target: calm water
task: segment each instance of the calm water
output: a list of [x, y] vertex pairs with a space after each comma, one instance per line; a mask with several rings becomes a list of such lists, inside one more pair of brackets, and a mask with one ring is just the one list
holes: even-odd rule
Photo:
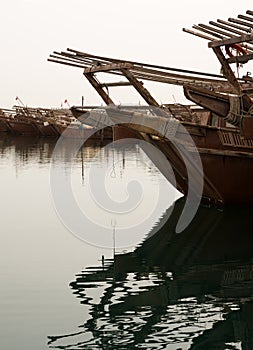
[[[59, 215], [59, 207], [55, 210], [50, 187], [50, 163], [55, 144], [54, 140], [29, 140], [22, 137], [10, 138], [0, 135], [1, 215], [0, 275], [1, 279], [0, 300], [0, 337], [1, 349], [178, 349], [253, 349], [253, 295], [252, 208], [230, 209], [222, 211], [201, 207], [192, 222], [182, 234], [175, 234], [175, 228], [185, 202], [179, 198], [172, 211], [171, 205], [176, 195], [164, 179], [135, 144], [124, 147], [103, 148], [92, 146], [84, 147], [71, 161], [66, 155], [59, 156], [56, 168], [66, 180], [70, 168], [73, 194], [80, 209], [89, 218], [81, 233], [74, 227], [69, 227], [69, 221]], [[120, 203], [128, 198], [126, 189], [128, 181], [135, 179], [143, 184], [143, 194], [134, 213], [122, 220], [122, 215], [111, 215], [93, 206], [95, 201], [89, 188], [90, 176], [100, 176], [106, 174], [105, 186], [113, 199]], [[164, 194], [159, 196], [159, 206], [155, 199], [159, 188]], [[69, 207], [70, 216], [75, 215]]]

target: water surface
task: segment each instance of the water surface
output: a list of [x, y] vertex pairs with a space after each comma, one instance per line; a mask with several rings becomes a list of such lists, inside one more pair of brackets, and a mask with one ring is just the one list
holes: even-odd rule
[[[0, 276], [1, 280], [0, 299], [1, 316], [0, 321], [0, 337], [1, 349], [11, 350], [20, 349], [48, 349], [48, 335], [76, 330], [83, 320], [88, 318], [89, 306], [79, 306], [79, 302], [75, 297], [69, 287], [69, 283], [74, 279], [76, 274], [87, 266], [100, 264], [99, 260], [103, 254], [106, 258], [112, 258], [113, 252], [113, 228], [109, 219], [109, 228], [110, 236], [107, 240], [107, 249], [103, 248], [103, 241], [98, 243], [98, 247], [79, 239], [68, 230], [56, 213], [51, 196], [50, 179], [50, 162], [56, 141], [48, 139], [38, 139], [23, 137], [8, 137], [3, 132], [0, 136], [0, 186], [1, 200], [0, 209], [1, 213]], [[115, 174], [112, 179], [115, 183], [114, 194], [116, 194], [121, 183], [130, 176], [142, 177], [152, 190], [145, 192], [150, 199], [157, 186], [156, 178], [158, 171], [145, 163], [144, 156], [135, 145], [125, 150], [124, 158], [120, 150], [115, 152]], [[71, 159], [73, 192], [80, 203], [80, 207], [87, 207], [87, 186], [88, 182], [86, 175], [91, 163], [93, 167], [105, 166], [112, 157], [112, 149], [105, 151], [99, 145], [84, 147], [74, 160]], [[162, 211], [155, 213], [155, 217], [143, 226], [143, 230], [136, 233], [135, 242], [141, 241], [146, 235], [148, 231], [166, 208], [168, 204], [164, 203]], [[100, 226], [96, 230], [103, 237], [109, 231]], [[60, 160], [68, 167], [66, 159], [64, 155]], [[132, 245], [125, 244], [127, 249], [133, 249]], [[93, 234], [86, 226], [86, 233]]]
[[[116, 225], [104, 216], [105, 227], [99, 226], [92, 233], [89, 226], [84, 228], [84, 236], [77, 238], [64, 224], [64, 219], [57, 216], [51, 196], [50, 181], [50, 162], [55, 144], [55, 140], [27, 139], [20, 137], [13, 138], [1, 136], [0, 143], [1, 204], [0, 301], [0, 342], [3, 349], [158, 349], [253, 349], [253, 291], [252, 208], [229, 208], [223, 211], [212, 208], [201, 207], [191, 224], [179, 235], [174, 232], [185, 201], [180, 198], [172, 209], [174, 192], [168, 186], [168, 201], [152, 211], [151, 220], [129, 230], [135, 239], [129, 244]], [[109, 163], [108, 185], [112, 197], [121, 200], [121, 192], [130, 178], [143, 179], [146, 202], [150, 203], [156, 194], [158, 181], [164, 181], [137, 145], [128, 145], [124, 150], [115, 148], [102, 149], [99, 145], [84, 147], [69, 164], [65, 156], [61, 157], [65, 167], [72, 167], [72, 184], [74, 196], [84, 213], [91, 199], [88, 189], [88, 170], [92, 167], [100, 168]], [[103, 239], [95, 245], [89, 242], [89, 234], [99, 233], [106, 238], [107, 249]], [[145, 210], [153, 207], [147, 203]]]

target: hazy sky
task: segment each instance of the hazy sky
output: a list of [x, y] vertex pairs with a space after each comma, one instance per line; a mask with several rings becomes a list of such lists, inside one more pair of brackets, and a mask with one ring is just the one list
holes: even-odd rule
[[[207, 41], [182, 32], [183, 27], [191, 28], [192, 24], [206, 23], [210, 20], [225, 19], [245, 13], [247, 9], [253, 10], [252, 0], [245, 0], [241, 2], [233, 0], [226, 2], [219, 0], [206, 1], [200, 0], [183, 1], [149, 0], [126, 1], [116, 0], [99, 1], [77, 0], [68, 1], [64, 0], [11, 0], [2, 2], [0, 27], [1, 31], [1, 63], [0, 68], [1, 84], [0, 107], [10, 107], [16, 102], [14, 97], [18, 96], [25, 104], [30, 106], [59, 107], [66, 98], [71, 105], [80, 104], [82, 94], [87, 104], [101, 104], [100, 99], [83, 77], [81, 69], [69, 67], [47, 62], [47, 58], [54, 50], [63, 51], [68, 47], [87, 52], [106, 56], [160, 64], [175, 67], [219, 73], [219, 65], [213, 53], [207, 46]], [[155, 97], [162, 102], [173, 102], [173, 95], [179, 103], [182, 89], [162, 85], [156, 88], [152, 85]], [[141, 99], [124, 87], [112, 91], [112, 96], [115, 95], [117, 102], [136, 102]]]

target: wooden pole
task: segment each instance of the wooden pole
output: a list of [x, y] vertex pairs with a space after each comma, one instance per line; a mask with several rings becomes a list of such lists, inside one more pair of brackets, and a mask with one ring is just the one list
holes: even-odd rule
[[108, 58], [100, 56], [84, 53], [74, 50], [68, 48], [67, 50], [71, 52], [75, 52], [82, 57], [89, 57], [91, 58], [101, 60], [99, 59], [106, 60], [110, 63], [113, 62], [131, 63], [130, 64], [143, 66], [151, 68], [155, 68], [159, 69], [172, 71], [186, 73], [200, 75], [214, 77], [221, 78], [221, 76], [216, 74], [193, 71], [182, 69], [175, 68], [158, 65], [144, 63], [133, 61]]
[[244, 32], [249, 33], [249, 29], [244, 26], [239, 25], [226, 21], [219, 19], [218, 18], [217, 22], [228, 26], [231, 27], [238, 29]]
[[[253, 18], [252, 18], [248, 16], [242, 15], [238, 15], [238, 18], [251, 22], [253, 22]], [[251, 23], [248, 24], [251, 25]], [[253, 26], [253, 23], [252, 24]]]
[[137, 79], [135, 77], [128, 69], [121, 69], [122, 72], [125, 76], [138, 92], [146, 102], [150, 105], [159, 107], [160, 106], [157, 101], [153, 98], [146, 88], [144, 88], [143, 84]]
[[222, 66], [223, 71], [224, 75], [234, 88], [234, 92], [240, 95], [241, 91], [241, 87], [232, 70], [225, 57], [222, 52], [220, 47], [216, 46], [218, 47], [213, 47], [213, 50], [215, 53]]
[[218, 39], [222, 39], [225, 37], [221, 35], [213, 32], [213, 31], [210, 30], [202, 27], [201, 26], [193, 25], [193, 28], [208, 34], [210, 34], [216, 37], [215, 39], [216, 41], [218, 37]]
[[246, 26], [250, 28], [251, 26], [252, 25], [248, 22], [237, 19], [231, 18], [229, 18], [228, 21], [231, 22], [239, 24]]
[[218, 23], [213, 21], [209, 21], [209, 25], [210, 24], [217, 27], [236, 34], [241, 35], [245, 34], [245, 31], [242, 31], [228, 26], [223, 24]]
[[208, 30], [210, 30], [211, 34], [212, 32], [214, 36], [217, 33], [223, 36], [224, 38], [224, 36], [227, 37], [233, 37], [233, 35], [222, 30], [217, 29], [207, 25], [203, 24], [199, 24], [199, 26]]
[[195, 31], [189, 30], [191, 29], [183, 28], [184, 33], [185, 32], [199, 37], [205, 39], [212, 41], [216, 40], [216, 38], [212, 37], [211, 36], [202, 34]]
[[106, 104], [109, 105], [114, 105], [114, 103], [110, 97], [109, 97], [108, 93], [105, 92], [96, 78], [95, 78], [93, 73], [85, 73], [84, 75], [93, 87], [98, 93]]

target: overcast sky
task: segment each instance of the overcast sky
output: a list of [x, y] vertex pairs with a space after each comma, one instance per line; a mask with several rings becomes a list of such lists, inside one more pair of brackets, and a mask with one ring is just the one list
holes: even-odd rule
[[[172, 1], [164, 0], [130, 0], [126, 1], [116, 0], [99, 1], [77, 0], [9, 0], [1, 3], [1, 59], [0, 72], [1, 82], [0, 107], [8, 108], [14, 105], [16, 95], [28, 106], [59, 107], [66, 98], [71, 105], [80, 104], [82, 94], [87, 104], [101, 104], [100, 99], [83, 77], [81, 69], [51, 63], [46, 60], [53, 51], [64, 51], [67, 47], [99, 55], [159, 64], [174, 67], [218, 73], [220, 68], [215, 56], [207, 46], [207, 41], [182, 32], [182, 27], [191, 28], [192, 24], [206, 23], [210, 20], [225, 19], [245, 13], [247, 9], [253, 10], [253, 5], [251, 0], [225, 2], [220, 0], [205, 1], [201, 0], [176, 0]], [[182, 89], [165, 86], [154, 87], [148, 84], [156, 98], [161, 102], [180, 102]], [[112, 95], [120, 103], [135, 103], [141, 99], [125, 87], [116, 89], [116, 95], [112, 90]]]

